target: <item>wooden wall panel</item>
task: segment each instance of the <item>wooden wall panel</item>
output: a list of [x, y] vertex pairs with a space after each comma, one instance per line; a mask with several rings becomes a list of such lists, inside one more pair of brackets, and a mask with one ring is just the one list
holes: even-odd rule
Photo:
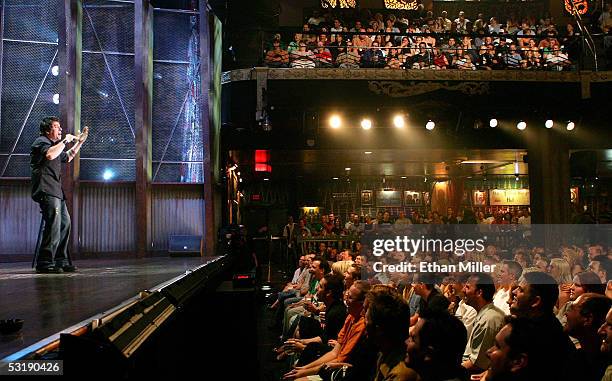
[[152, 205], [152, 225], [153, 247], [153, 251], [166, 251], [168, 248], [168, 236], [172, 234], [189, 235], [203, 235], [204, 208], [202, 191], [198, 189], [192, 189], [168, 188], [164, 187], [156, 188], [154, 186]]
[[135, 193], [133, 184], [81, 184], [81, 207], [80, 212], [81, 218], [79, 222], [80, 242], [81, 251], [86, 257], [88, 253], [120, 253], [133, 252], [135, 248]]
[[33, 255], [36, 244], [37, 237], [41, 219], [38, 204], [31, 199], [31, 192], [29, 183], [20, 184], [0, 185], [0, 263], [2, 255], [29, 254]]

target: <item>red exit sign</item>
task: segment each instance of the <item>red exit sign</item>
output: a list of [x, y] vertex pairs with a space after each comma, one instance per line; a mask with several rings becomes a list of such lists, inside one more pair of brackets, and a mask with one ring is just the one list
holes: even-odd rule
[[262, 197], [261, 194], [252, 194], [251, 197], [251, 201], [261, 201]]

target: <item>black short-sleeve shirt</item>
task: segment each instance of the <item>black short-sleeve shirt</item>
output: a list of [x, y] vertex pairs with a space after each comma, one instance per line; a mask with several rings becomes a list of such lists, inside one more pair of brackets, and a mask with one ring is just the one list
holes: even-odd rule
[[62, 199], [64, 198], [61, 182], [62, 163], [68, 162], [68, 156], [65, 151], [53, 160], [47, 160], [46, 156], [48, 149], [60, 142], [53, 143], [47, 136], [39, 136], [34, 142], [31, 147], [30, 164], [31, 169], [32, 191], [32, 198], [37, 202], [41, 200], [44, 195], [50, 195]]

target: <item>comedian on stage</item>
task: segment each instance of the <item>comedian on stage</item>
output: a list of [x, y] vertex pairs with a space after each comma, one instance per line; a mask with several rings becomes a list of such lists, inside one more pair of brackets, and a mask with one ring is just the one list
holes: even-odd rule
[[[45, 224], [40, 249], [37, 255], [36, 272], [41, 273], [52, 273], [73, 272], [77, 269], [70, 264], [68, 254], [68, 243], [70, 234], [71, 224], [61, 183], [62, 163], [71, 162], [77, 154], [88, 135], [88, 127], [84, 128], [83, 132], [77, 136], [66, 134], [63, 139], [61, 126], [58, 117], [45, 117], [40, 124], [40, 135], [31, 146], [31, 162], [32, 198], [39, 204]], [[69, 150], [65, 151], [66, 145], [70, 143], [75, 143]]]

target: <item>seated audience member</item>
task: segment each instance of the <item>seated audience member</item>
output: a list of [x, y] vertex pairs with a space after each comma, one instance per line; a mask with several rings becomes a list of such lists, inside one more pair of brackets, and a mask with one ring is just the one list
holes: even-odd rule
[[330, 51], [325, 46], [324, 41], [317, 41], [317, 48], [315, 54], [317, 67], [333, 67], [332, 56]]
[[450, 301], [449, 311], [463, 323], [467, 332], [467, 338], [471, 335], [475, 319], [477, 315], [477, 311], [466, 303], [463, 291], [465, 278], [464, 274], [457, 274], [447, 286], [443, 295]]
[[355, 48], [349, 39], [346, 43], [346, 51], [342, 48], [336, 59], [336, 65], [341, 68], [359, 68], [359, 64], [361, 59], [357, 48]]
[[361, 338], [365, 331], [364, 308], [364, 300], [371, 286], [365, 281], [356, 281], [349, 291], [350, 294], [347, 308], [348, 315], [340, 332], [334, 348], [316, 360], [303, 366], [299, 366], [284, 375], [284, 379], [298, 379], [317, 374], [323, 366], [329, 363], [343, 362], [347, 362], [351, 353]]
[[371, 47], [372, 48], [366, 48], [364, 52], [361, 57], [361, 67], [366, 68], [377, 68], [384, 67], [386, 62], [383, 54], [381, 50], [377, 41], [373, 41]]
[[510, 290], [513, 284], [517, 284], [522, 272], [522, 267], [518, 262], [507, 260], [503, 261], [499, 271], [497, 274], [497, 279], [496, 283], [497, 289], [493, 298], [493, 304], [505, 313], [505, 315], [510, 315], [510, 310], [507, 301], [510, 296]]
[[612, 277], [612, 262], [607, 256], [603, 255], [594, 256], [589, 264], [589, 270], [592, 271], [599, 276], [602, 283], [607, 283]]
[[279, 315], [283, 324], [283, 337], [291, 337], [296, 326], [294, 320], [298, 315], [302, 315], [305, 311], [313, 308], [313, 303], [311, 300], [316, 297], [316, 295], [318, 284], [323, 277], [331, 271], [329, 263], [324, 260], [317, 259], [312, 261], [309, 271], [311, 275], [307, 294], [301, 299], [297, 301], [294, 299], [289, 299], [284, 301], [285, 309], [279, 309]]
[[600, 278], [594, 273], [590, 271], [587, 271], [576, 274], [573, 279], [573, 282], [570, 287], [569, 302], [558, 310], [557, 317], [564, 326], [566, 322], [565, 312], [571, 306], [571, 302], [575, 301], [580, 295], [587, 293], [595, 293], [604, 295], [605, 291], [605, 285], [601, 283]]
[[418, 380], [417, 374], [411, 369], [407, 368], [404, 361], [406, 350], [404, 342], [408, 336], [410, 313], [409, 306], [398, 293], [378, 292], [368, 297], [367, 310], [365, 315], [366, 335], [379, 350], [374, 380], [393, 380], [397, 381], [410, 380]]
[[325, 324], [323, 330], [319, 329], [320, 333], [316, 332], [309, 337], [305, 337], [302, 327], [302, 322], [307, 319], [314, 320], [313, 318], [304, 318], [300, 321], [299, 326], [300, 338], [292, 339], [288, 340], [284, 346], [285, 350], [292, 350], [296, 352], [302, 352], [298, 363], [309, 363], [319, 357], [326, 352], [327, 345], [329, 340], [336, 340], [339, 332], [343, 325], [346, 318], [347, 312], [343, 300], [344, 285], [342, 276], [327, 274], [319, 283], [317, 294], [317, 299], [325, 304]]
[[299, 50], [299, 44], [303, 37], [302, 38], [302, 34], [298, 33], [297, 32], [294, 36], [294, 40], [289, 43], [287, 50], [287, 51], [290, 56], [292, 52], [295, 51]]
[[298, 50], [293, 51], [290, 56], [290, 66], [293, 68], [314, 68], [316, 65], [316, 58], [313, 52], [307, 49], [307, 44], [305, 40], [300, 41]]
[[270, 67], [287, 67], [289, 60], [289, 56], [288, 52], [280, 47], [280, 40], [274, 38], [272, 50], [271, 48], [266, 54], [265, 61], [266, 65]]
[[467, 335], [464, 325], [455, 317], [443, 312], [434, 312], [425, 317], [419, 319], [415, 326], [411, 328], [409, 336], [406, 342], [406, 362], [407, 366], [417, 372], [421, 380], [426, 381], [459, 380], [468, 380], [467, 370], [459, 365], [467, 342]]
[[602, 379], [602, 381], [608, 381], [612, 380], [612, 308], [610, 308], [606, 316], [606, 319], [600, 327], [598, 333], [602, 339], [601, 344], [600, 350], [603, 355], [607, 356], [608, 366]]
[[492, 303], [495, 290], [493, 279], [488, 273], [479, 273], [469, 277], [463, 289], [464, 295], [464, 299], [468, 305], [474, 308], [477, 312], [473, 328], [468, 340], [463, 357], [462, 366], [466, 368], [470, 373], [482, 372], [489, 367], [489, 359], [485, 352], [492, 346], [496, 336], [504, 323], [504, 313]]
[[411, 319], [411, 325], [414, 325], [420, 316], [424, 317], [429, 313], [437, 311], [448, 313], [448, 307], [450, 303], [435, 287], [435, 273], [419, 273], [415, 275], [414, 283], [412, 284], [415, 294], [421, 297], [419, 304], [419, 312], [413, 315]]
[[549, 274], [537, 271], [523, 273], [517, 287], [513, 292], [513, 300], [510, 308], [512, 316], [529, 318], [533, 321], [541, 332], [543, 340], [549, 344], [545, 359], [549, 363], [561, 364], [557, 367], [550, 367], [548, 375], [550, 379], [571, 379], [573, 371], [577, 371], [571, 363], [571, 359], [575, 354], [575, 347], [567, 335], [563, 332], [563, 328], [553, 312], [559, 293], [558, 285]]
[[506, 318], [507, 324], [503, 326], [496, 336], [493, 346], [487, 352], [490, 364], [485, 376], [481, 379], [488, 381], [517, 381], [540, 380], [548, 379], [549, 368], [555, 365], [545, 362], [544, 354], [548, 349], [549, 343], [546, 343], [537, 324], [525, 317], [518, 318], [510, 316]]
[[608, 356], [600, 352], [601, 339], [598, 333], [599, 329], [606, 319], [606, 315], [612, 304], [612, 300], [603, 295], [592, 293], [587, 293], [578, 297], [566, 311], [567, 322], [564, 328], [565, 332], [579, 341], [580, 347], [577, 352], [578, 356], [574, 362], [573, 366], [580, 369], [581, 379], [585, 380], [600, 381], [608, 364]]

